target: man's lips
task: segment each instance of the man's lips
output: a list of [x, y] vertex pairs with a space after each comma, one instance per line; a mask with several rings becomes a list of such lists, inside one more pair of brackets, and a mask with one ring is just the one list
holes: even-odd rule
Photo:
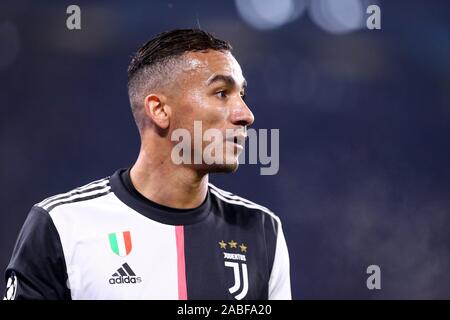
[[226, 140], [227, 141], [231, 142], [241, 147], [243, 147], [245, 143], [245, 141], [247, 137], [247, 135], [241, 134], [243, 135], [238, 135], [231, 137]]

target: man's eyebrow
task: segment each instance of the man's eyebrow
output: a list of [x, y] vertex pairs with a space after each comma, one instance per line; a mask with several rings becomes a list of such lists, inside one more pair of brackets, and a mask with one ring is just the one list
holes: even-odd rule
[[[207, 84], [208, 86], [215, 82], [222, 81], [226, 83], [228, 84], [226, 85], [235, 86], [236, 84], [236, 82], [233, 77], [228, 75], [224, 75], [218, 74], [209, 79], [208, 78]], [[247, 81], [244, 79], [242, 86], [242, 87], [244, 90], [247, 86]]]

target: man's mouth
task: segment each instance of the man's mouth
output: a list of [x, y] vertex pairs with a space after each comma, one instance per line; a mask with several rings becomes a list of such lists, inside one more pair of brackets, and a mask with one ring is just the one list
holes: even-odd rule
[[244, 147], [245, 141], [247, 136], [245, 135], [239, 135], [232, 137], [226, 140], [232, 142], [238, 146], [242, 148]]

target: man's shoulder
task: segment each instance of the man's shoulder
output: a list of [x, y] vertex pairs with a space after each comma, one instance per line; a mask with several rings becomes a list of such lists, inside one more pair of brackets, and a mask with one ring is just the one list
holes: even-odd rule
[[96, 180], [81, 186], [75, 188], [69, 191], [51, 196], [34, 205], [34, 207], [47, 211], [49, 213], [56, 208], [63, 206], [86, 201], [96, 199], [105, 195], [109, 194], [111, 191], [110, 180], [110, 176], [104, 178]]
[[271, 219], [276, 221], [277, 223], [281, 222], [279, 218], [273, 211], [266, 207], [249, 200], [243, 197], [237, 195], [233, 193], [222, 189], [216, 186], [209, 182], [209, 190], [212, 195], [220, 202], [224, 203], [229, 206], [231, 206], [245, 212], [255, 213], [260, 214]]

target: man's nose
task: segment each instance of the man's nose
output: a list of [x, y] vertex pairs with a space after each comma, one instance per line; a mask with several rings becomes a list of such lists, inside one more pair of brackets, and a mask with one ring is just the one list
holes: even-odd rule
[[233, 124], [243, 126], [250, 126], [254, 121], [254, 116], [250, 109], [246, 104], [245, 102], [241, 101], [241, 103], [240, 103], [233, 108], [231, 115], [231, 120]]

